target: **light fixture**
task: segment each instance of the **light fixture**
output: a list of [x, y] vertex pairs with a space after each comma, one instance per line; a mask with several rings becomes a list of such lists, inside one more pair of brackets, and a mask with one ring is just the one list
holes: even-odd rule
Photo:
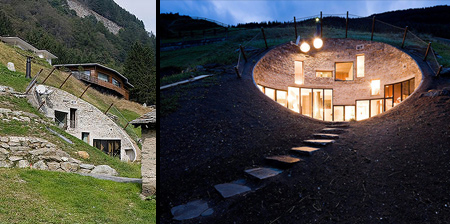
[[304, 42], [300, 45], [300, 50], [305, 53], [307, 53], [310, 49], [310, 45], [308, 43]]
[[320, 20], [317, 16], [315, 20], [317, 22], [319, 22]]
[[313, 46], [317, 49], [321, 48], [323, 45], [323, 41], [319, 38], [315, 38], [313, 42]]

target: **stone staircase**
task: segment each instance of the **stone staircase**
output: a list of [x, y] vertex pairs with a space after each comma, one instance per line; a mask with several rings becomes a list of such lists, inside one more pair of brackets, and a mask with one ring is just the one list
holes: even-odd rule
[[[310, 157], [317, 151], [336, 142], [340, 138], [339, 134], [345, 133], [350, 126], [348, 122], [333, 122], [318, 133], [313, 134], [311, 139], [305, 140], [302, 142], [306, 145], [291, 148], [289, 154], [270, 156], [265, 158], [266, 165], [249, 169], [244, 171], [248, 178], [234, 181], [229, 183], [218, 184], [214, 186], [221, 196], [226, 199], [253, 192], [265, 186], [264, 181], [278, 175], [291, 168], [296, 164], [305, 160], [306, 159], [301, 157]], [[189, 203], [172, 208], [172, 212], [175, 220], [180, 220], [189, 219], [201, 216], [212, 215], [213, 213], [213, 209], [208, 207], [207, 202], [200, 200], [189, 202]], [[200, 206], [192, 206], [197, 203]]]

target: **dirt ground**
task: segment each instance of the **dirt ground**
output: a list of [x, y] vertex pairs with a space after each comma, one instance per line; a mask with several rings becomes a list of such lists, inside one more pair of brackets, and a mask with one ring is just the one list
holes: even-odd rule
[[360, 122], [353, 122], [337, 142], [319, 151], [275, 177], [251, 184], [264, 186], [257, 190], [224, 200], [215, 189], [214, 185], [246, 178], [243, 169], [264, 165], [264, 156], [287, 154], [292, 146], [301, 146], [303, 141], [326, 126], [326, 122], [311, 119], [290, 111], [264, 96], [254, 85], [251, 76], [251, 70], [259, 55], [246, 64], [242, 79], [238, 79], [232, 72], [161, 92], [161, 97], [179, 96], [179, 108], [173, 113], [163, 114], [160, 120], [160, 159], [158, 212], [161, 216], [161, 223], [180, 223], [172, 219], [170, 208], [197, 199], [205, 200], [215, 210], [213, 215], [184, 221], [181, 223], [444, 223], [450, 220], [450, 121], [450, 96], [446, 95], [431, 97], [422, 95], [428, 91], [450, 86], [448, 78], [430, 78], [429, 70], [423, 62], [419, 63], [426, 76], [420, 88], [403, 103], [383, 114]]

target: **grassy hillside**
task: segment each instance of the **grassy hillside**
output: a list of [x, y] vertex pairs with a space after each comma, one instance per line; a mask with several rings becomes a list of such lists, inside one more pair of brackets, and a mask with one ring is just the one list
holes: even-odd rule
[[156, 200], [143, 201], [138, 197], [141, 190], [139, 184], [119, 183], [95, 179], [74, 174], [24, 169], [8, 169], [0, 168], [0, 181], [2, 184], [2, 189], [0, 192], [0, 223], [122, 223], [156, 223]]
[[[30, 80], [25, 78], [26, 64], [26, 58], [19, 54], [30, 54], [19, 49], [0, 43], [0, 85], [5, 85], [13, 87], [17, 91], [24, 92]], [[114, 107], [109, 111], [118, 117], [120, 126], [125, 127], [126, 123], [149, 111], [150, 110], [137, 103], [111, 96], [102, 94], [90, 87], [83, 97], [84, 100], [92, 104], [102, 111], [106, 111], [110, 104], [114, 102]], [[84, 83], [71, 76], [62, 89], [76, 96], [80, 96], [86, 87]], [[41, 75], [39, 76], [38, 80], [41, 84], [53, 68], [50, 65], [44, 61], [37, 59], [32, 65], [32, 78], [38, 73], [40, 69], [44, 69]], [[69, 74], [56, 70], [55, 71], [46, 82], [45, 84], [50, 86], [59, 87]], [[137, 140], [140, 136], [140, 128], [135, 128], [131, 125], [128, 125], [126, 131], [133, 139]], [[17, 72], [10, 72], [5, 65], [9, 62], [13, 62]]]

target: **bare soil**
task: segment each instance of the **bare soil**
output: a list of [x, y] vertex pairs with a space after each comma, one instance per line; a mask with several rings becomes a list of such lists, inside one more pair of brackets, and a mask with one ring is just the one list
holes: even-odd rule
[[198, 199], [206, 200], [214, 210], [214, 215], [183, 221], [186, 223], [446, 223], [450, 218], [450, 95], [431, 97], [420, 95], [430, 90], [441, 89], [450, 85], [449, 78], [433, 78], [426, 64], [417, 59], [425, 77], [419, 89], [404, 102], [381, 115], [359, 122], [352, 122], [346, 133], [342, 134], [337, 142], [319, 151], [275, 177], [260, 182], [250, 181], [254, 186], [264, 186], [260, 189], [224, 200], [215, 189], [214, 185], [247, 178], [243, 169], [265, 165], [264, 156], [289, 154], [289, 149], [294, 146], [301, 146], [303, 140], [311, 138], [313, 134], [325, 127], [327, 123], [296, 114], [264, 96], [255, 86], [251, 78], [251, 69], [261, 55], [257, 55], [246, 64], [242, 79], [237, 79], [235, 74], [229, 73], [161, 92], [161, 97], [179, 96], [179, 110], [161, 117], [160, 143], [159, 202], [158, 212], [161, 217], [161, 223], [177, 223], [169, 212], [172, 207]]

